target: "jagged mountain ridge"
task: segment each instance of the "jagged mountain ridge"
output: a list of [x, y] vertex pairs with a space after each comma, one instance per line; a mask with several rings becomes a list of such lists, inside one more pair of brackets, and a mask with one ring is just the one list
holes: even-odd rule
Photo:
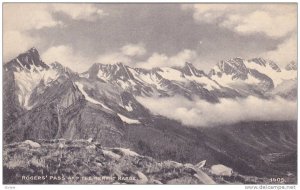
[[268, 98], [275, 96], [280, 96], [290, 99], [295, 99], [297, 95], [297, 72], [295, 63], [290, 63], [286, 69], [280, 69], [274, 62], [258, 58], [247, 60], [236, 58], [219, 62], [208, 74], [194, 67], [191, 63], [187, 63], [182, 67], [166, 67], [149, 69], [135, 68], [119, 63], [113, 65], [96, 63], [87, 71], [80, 74], [74, 72], [70, 69], [57, 62], [47, 65], [42, 61], [38, 52], [34, 47], [22, 54], [4, 65], [4, 75], [5, 79], [4, 88], [5, 99], [12, 106], [6, 106], [8, 111], [4, 119], [8, 124], [5, 128], [12, 124], [8, 118], [15, 118], [20, 114], [38, 107], [52, 104], [63, 109], [67, 109], [78, 101], [86, 101], [89, 105], [99, 107], [103, 111], [118, 117], [125, 123], [140, 123], [140, 120], [148, 120], [151, 113], [138, 102], [135, 98], [136, 96], [157, 97], [184, 96], [190, 99], [197, 97], [210, 102], [218, 102], [220, 98], [229, 98], [253, 96]]
[[[115, 65], [95, 64], [86, 72], [79, 74], [74, 72], [58, 63], [54, 63], [47, 66], [43, 65], [37, 51], [29, 51], [21, 55], [23, 59], [18, 57], [3, 66], [4, 76], [4, 142], [11, 142], [22, 141], [28, 139], [84, 139], [93, 138], [103, 145], [110, 147], [134, 147], [134, 150], [157, 157], [180, 160], [192, 159], [186, 156], [188, 152], [198, 152], [194, 157], [205, 159], [209, 158], [214, 163], [228, 160], [228, 165], [232, 164], [231, 160], [235, 157], [236, 152], [225, 153], [215, 147], [224, 147], [221, 142], [207, 140], [215, 138], [215, 131], [211, 137], [205, 132], [194, 131], [173, 120], [151, 114], [147, 109], [136, 100], [136, 96], [163, 97], [180, 95], [190, 98], [197, 96], [211, 102], [216, 102], [223, 97], [230, 98], [251, 96], [261, 96], [265, 98], [270, 98], [277, 95], [291, 99], [295, 98], [297, 94], [290, 94], [290, 90], [297, 89], [292, 82], [289, 88], [283, 88], [279, 80], [274, 81], [278, 73], [286, 72], [260, 59], [254, 61], [238, 60], [232, 64], [224, 62], [226, 69], [212, 71], [209, 75], [188, 63], [181, 67], [145, 69], [139, 68], [133, 68], [120, 63]], [[237, 170], [249, 170], [255, 162], [244, 161], [241, 155], [231, 167], [239, 163]], [[295, 70], [287, 70], [292, 79], [279, 79], [285, 82], [289, 82], [297, 77]], [[271, 79], [273, 84], [279, 84], [265, 91], [263, 84], [271, 84]], [[273, 76], [268, 76], [262, 68], [271, 68]], [[283, 139], [283, 142], [288, 141], [284, 146], [294, 146], [294, 141]], [[257, 83], [251, 84], [247, 83], [250, 77], [255, 78]], [[17, 60], [24, 60], [24, 64], [19, 64]], [[164, 145], [156, 145], [159, 140]], [[225, 76], [229, 81], [223, 81]], [[236, 131], [235, 128], [227, 132]], [[217, 134], [223, 138], [224, 134]], [[157, 153], [160, 149], [163, 153]], [[251, 68], [250, 64], [255, 64]], [[202, 143], [199, 139], [204, 139]]]
[[191, 99], [193, 96], [197, 96], [208, 101], [217, 102], [219, 97], [235, 97], [239, 94], [233, 89], [229, 89], [221, 86], [216, 82], [212, 80], [203, 71], [196, 69], [191, 63], [186, 63], [184, 67], [170, 67], [156, 68], [149, 70], [138, 68], [133, 68], [121, 63], [115, 65], [95, 64], [86, 72], [80, 76], [92, 79], [99, 79], [105, 82], [107, 82], [119, 87], [124, 90], [128, 91], [136, 96], [162, 97], [178, 95], [181, 95]]
[[[65, 104], [72, 104], [72, 100], [76, 100], [76, 96], [81, 96], [88, 101], [105, 107], [110, 106], [117, 111], [122, 110], [131, 114], [135, 111], [132, 107], [132, 102], [136, 102], [134, 107], [142, 109], [134, 97], [137, 96], [160, 97], [166, 97], [179, 95], [184, 96], [190, 99], [197, 97], [212, 102], [218, 102], [220, 98], [226, 98], [245, 97], [250, 95], [268, 98], [277, 95], [293, 99], [295, 92], [295, 80], [297, 77], [297, 72], [295, 63], [290, 63], [285, 69], [281, 70], [274, 62], [258, 58], [247, 60], [236, 58], [219, 62], [208, 74], [194, 67], [191, 63], [187, 63], [182, 67], [166, 67], [149, 69], [135, 68], [119, 63], [112, 65], [101, 64], [99, 63], [92, 65], [88, 71], [78, 74], [56, 62], [49, 65], [45, 64], [41, 59], [38, 52], [34, 47], [23, 53], [3, 66], [5, 74], [9, 73], [13, 75], [7, 82], [15, 85], [14, 91], [10, 98], [17, 97], [18, 101], [13, 100], [16, 107], [21, 107], [22, 109], [29, 110], [44, 101], [48, 101], [50, 92], [45, 94], [46, 91], [53, 91], [53, 97], [58, 91], [59, 85], [68, 81], [75, 90], [75, 94], [70, 92], [66, 100]], [[131, 94], [131, 102], [121, 97], [127, 93]], [[289, 83], [290, 88], [282, 88], [282, 83]], [[292, 97], [289, 92], [293, 92]]]
[[197, 96], [202, 99], [213, 102], [217, 102], [219, 98], [224, 98], [245, 97], [250, 95], [262, 97], [269, 97], [268, 93], [282, 83], [288, 80], [295, 80], [297, 77], [297, 70], [281, 70], [274, 62], [265, 60], [261, 58], [257, 58], [249, 60], [244, 60], [240, 58], [235, 58], [227, 61], [222, 61], [207, 74], [204, 72], [195, 68], [191, 63], [187, 63], [182, 67], [167, 67], [148, 69], [135, 68], [119, 63], [115, 65], [95, 64], [86, 72], [81, 75], [83, 77], [97, 79], [110, 83], [123, 89], [131, 93], [136, 96], [150, 96], [159, 97], [181, 95], [190, 98]]
[[270, 97], [270, 92], [283, 82], [296, 79], [297, 75], [296, 66], [292, 63], [287, 66], [287, 69], [281, 70], [274, 62], [265, 60], [261, 58], [256, 58], [248, 60], [237, 58], [219, 62], [208, 74], [194, 67], [191, 63], [187, 63], [182, 67], [166, 67], [150, 69], [133, 68], [121, 63], [113, 65], [108, 65], [99, 63], [92, 65], [89, 70], [78, 75], [67, 68], [56, 62], [49, 65], [45, 64], [41, 59], [37, 50], [33, 48], [4, 65], [4, 71], [13, 71], [17, 85], [16, 91], [19, 101], [21, 107], [30, 108], [29, 101], [32, 92], [38, 86], [45, 86], [67, 74], [74, 81], [84, 79], [92, 81], [98, 80], [104, 83], [108, 83], [122, 91], [126, 91], [135, 96], [164, 97], [178, 95], [184, 96], [190, 99], [196, 96], [211, 102], [218, 102], [218, 98], [224, 98], [245, 97], [251, 95], [263, 97]]

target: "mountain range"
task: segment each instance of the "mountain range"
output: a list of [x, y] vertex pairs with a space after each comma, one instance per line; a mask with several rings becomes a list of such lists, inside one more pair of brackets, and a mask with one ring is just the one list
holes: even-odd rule
[[[265, 151], [266, 156], [279, 150], [287, 150], [288, 155], [292, 154], [296, 145], [295, 128], [295, 122], [290, 122], [277, 124], [271, 123], [255, 123], [254, 127], [248, 123], [244, 123], [226, 128], [229, 130], [195, 129], [184, 126], [179, 122], [154, 114], [138, 101], [136, 97], [149, 97], [153, 98], [181, 96], [191, 99], [198, 98], [211, 103], [217, 103], [223, 98], [235, 99], [253, 96], [265, 99], [271, 99], [278, 96], [290, 100], [297, 100], [297, 66], [295, 62], [291, 62], [284, 68], [280, 68], [275, 62], [261, 58], [248, 59], [235, 58], [217, 63], [208, 73], [196, 68], [192, 63], [186, 63], [181, 67], [164, 67], [149, 69], [131, 67], [122, 63], [110, 64], [95, 63], [88, 70], [81, 73], [77, 73], [57, 62], [47, 64], [43, 62], [38, 52], [34, 47], [3, 65], [3, 104], [4, 108], [3, 123], [4, 143], [20, 142], [29, 139], [85, 139], [92, 138], [107, 147], [129, 147], [141, 154], [147, 154], [158, 159], [174, 159], [178, 161], [196, 162], [209, 158], [208, 164], [222, 162], [233, 167], [239, 171], [253, 175], [265, 175], [269, 172], [284, 175], [277, 167], [270, 167], [265, 162], [265, 157], [256, 155]], [[259, 145], [252, 139], [245, 138], [243, 144], [241, 139], [233, 134], [243, 134], [244, 130], [249, 130], [247, 134], [252, 134], [254, 138], [266, 146]], [[269, 127], [270, 131], [256, 127], [261, 125], [287, 125], [287, 131], [277, 131], [277, 127]], [[266, 142], [263, 138], [273, 138], [272, 135], [280, 136], [278, 140], [279, 145], [271, 140]], [[221, 145], [225, 143], [219, 139], [233, 138], [227, 142], [233, 146]], [[232, 150], [232, 146], [237, 148], [239, 156], [235, 157], [236, 151]], [[251, 155], [252, 159], [241, 156], [242, 154]], [[256, 171], [256, 165], [261, 165], [260, 170]], [[240, 125], [249, 127], [241, 130]], [[244, 150], [235, 143], [245, 146]], [[252, 153], [243, 152], [250, 149]], [[220, 146], [227, 147], [224, 151]]]

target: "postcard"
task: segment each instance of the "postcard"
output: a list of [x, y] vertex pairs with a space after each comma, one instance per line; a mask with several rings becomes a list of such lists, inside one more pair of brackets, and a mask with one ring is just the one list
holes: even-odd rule
[[12, 185], [23, 184], [72, 184], [76, 185], [91, 184], [205, 184], [297, 184], [297, 7], [297, 3], [7, 3], [3, 5], [3, 128], [3, 183]]

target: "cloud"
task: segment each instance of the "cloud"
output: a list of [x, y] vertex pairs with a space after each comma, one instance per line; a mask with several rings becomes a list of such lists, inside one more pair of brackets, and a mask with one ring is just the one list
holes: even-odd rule
[[274, 61], [280, 65], [281, 67], [285, 67], [288, 63], [292, 61], [296, 61], [297, 63], [297, 37], [296, 35], [292, 35], [292, 36], [288, 38], [276, 47], [276, 49], [271, 51], [266, 52], [261, 55], [263, 57], [265, 57]]
[[91, 4], [53, 4], [31, 3], [22, 4], [18, 3], [5, 3], [3, 6], [3, 61], [6, 62], [15, 57], [19, 54], [33, 46], [38, 46], [43, 43], [42, 38], [34, 36], [31, 33], [32, 30], [39, 30], [44, 28], [48, 28], [62, 26], [66, 24], [54, 17], [53, 14], [59, 12], [67, 15], [73, 19], [76, 20], [94, 21], [108, 14], [104, 12], [104, 11]]
[[[183, 66], [187, 62], [196, 62], [199, 58], [196, 52], [188, 49], [183, 50], [174, 55], [169, 57], [165, 54], [153, 53], [146, 61], [142, 62], [138, 62], [136, 58], [137, 58], [145, 54], [147, 51], [143, 45], [139, 44], [128, 44], [121, 47], [118, 51], [105, 53], [100, 55], [95, 59], [90, 59], [89, 62], [96, 62], [104, 64], [115, 64], [120, 62], [129, 65], [136, 67], [147, 68], [161, 67], [174, 66]], [[57, 61], [62, 63], [66, 62], [72, 69], [73, 65], [68, 64], [72, 57], [77, 57], [78, 55], [74, 55], [73, 51], [70, 47], [64, 46], [59, 46], [57, 47], [53, 47], [48, 50], [45, 54], [47, 59], [52, 61], [47, 62], [52, 62]], [[82, 56], [76, 59], [83, 61]], [[56, 57], [57, 58], [63, 61], [56, 60], [55, 61]], [[64, 57], [71, 57], [67, 59]]]
[[25, 34], [27, 33], [23, 33], [13, 30], [9, 31], [7, 31], [3, 32], [3, 61], [5, 62], [9, 61], [18, 55], [19, 53], [24, 52], [30, 48], [34, 46], [38, 43], [39, 43], [40, 39], [31, 37], [32, 36]]
[[196, 22], [203, 23], [214, 24], [220, 27], [229, 29], [241, 35], [248, 35], [260, 33], [264, 34], [269, 37], [275, 39], [287, 39], [276, 46], [276, 49], [262, 53], [258, 55], [275, 61], [281, 66], [284, 66], [291, 61], [296, 61], [297, 57], [297, 4], [293, 3], [288, 4], [189, 4], [180, 6], [184, 10], [193, 11], [193, 17]]
[[137, 44], [127, 44], [121, 47], [118, 51], [114, 52], [111, 52], [98, 56], [97, 61], [98, 62], [105, 64], [114, 64], [120, 62], [127, 64], [133, 64], [133, 60], [136, 56], [137, 57], [144, 55], [147, 52], [143, 44], [141, 43]]
[[296, 31], [297, 23], [297, 5], [295, 4], [237, 4], [195, 4], [193, 5], [183, 5], [182, 8], [184, 10], [192, 10], [194, 19], [198, 22], [203, 23], [217, 24], [221, 27], [224, 27], [229, 29], [240, 34], [247, 35], [249, 34], [262, 33], [270, 37], [277, 38], [285, 36], [290, 33]]
[[4, 31], [12, 30], [19, 31], [24, 31], [34, 29], [40, 29], [46, 27], [52, 27], [56, 26], [60, 24], [60, 22], [54, 19], [49, 11], [48, 5], [44, 4], [34, 4], [36, 3], [31, 4], [5, 3], [3, 6], [3, 15], [4, 21], [3, 25]]
[[3, 58], [4, 62], [8, 61], [22, 52], [28, 49], [33, 46], [35, 46], [41, 42], [41, 38], [31, 36], [29, 32], [31, 30], [36, 30], [41, 29], [47, 27], [52, 27], [57, 26], [63, 24], [59, 21], [56, 21], [48, 11], [47, 5], [41, 4], [25, 4], [12, 3], [5, 3], [3, 6]]
[[185, 64], [185, 62], [195, 62], [195, 61], [198, 57], [196, 52], [192, 50], [186, 49], [185, 49], [180, 52], [179, 51], [176, 55], [170, 56], [168, 57], [167, 55], [158, 53], [154, 53], [144, 62], [140, 62], [136, 64], [137, 66], [145, 68], [163, 67], [170, 66], [181, 66]]
[[104, 16], [109, 15], [101, 9], [92, 4], [56, 4], [52, 5], [54, 12], [60, 12], [67, 15], [71, 18], [75, 20], [95, 21], [98, 19], [103, 17]]
[[121, 52], [125, 55], [130, 56], [141, 56], [145, 54], [146, 53], [146, 49], [145, 49], [144, 45], [140, 44], [128, 44], [126, 45], [121, 48]]
[[49, 64], [54, 62], [56, 61], [70, 68], [75, 71], [80, 72], [87, 70], [92, 62], [91, 61], [91, 60], [77, 53], [69, 46], [59, 45], [61, 46], [55, 46], [50, 48], [43, 53], [42, 56], [41, 56], [44, 61]]
[[165, 116], [165, 117], [179, 121], [188, 126], [200, 127], [204, 127], [225, 124], [230, 124], [242, 121], [264, 121], [293, 120], [297, 119], [297, 103], [295, 102], [286, 100], [278, 97], [269, 100], [256, 98], [251, 96], [243, 99], [221, 99], [219, 103], [211, 103], [198, 99], [192, 101], [180, 96], [174, 96], [176, 97], [156, 98], [152, 98], [138, 97], [137, 100], [148, 109], [155, 114]]

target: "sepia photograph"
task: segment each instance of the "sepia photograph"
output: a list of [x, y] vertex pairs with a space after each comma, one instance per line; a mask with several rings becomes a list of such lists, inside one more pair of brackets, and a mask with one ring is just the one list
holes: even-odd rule
[[298, 86], [297, 73], [298, 3], [111, 3], [47, 3], [4, 2], [2, 8], [2, 180], [4, 185], [104, 185], [128, 184], [171, 185], [241, 185], [297, 185], [297, 121], [298, 117], [297, 96]]

